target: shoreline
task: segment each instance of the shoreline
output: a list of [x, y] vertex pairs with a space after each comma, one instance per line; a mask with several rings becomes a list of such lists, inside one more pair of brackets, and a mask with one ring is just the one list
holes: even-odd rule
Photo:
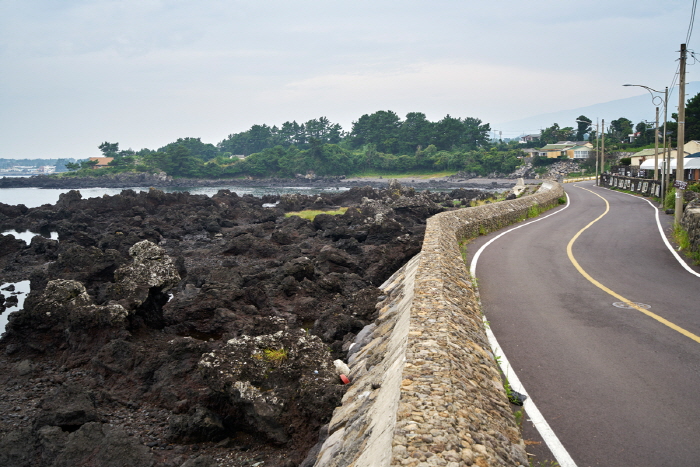
[[[316, 187], [341, 186], [350, 188], [354, 187], [369, 186], [375, 188], [386, 188], [392, 178], [374, 177], [327, 177], [312, 179], [297, 178], [289, 179], [272, 178], [260, 179], [177, 179], [162, 175], [140, 174], [117, 174], [112, 176], [97, 177], [63, 178], [44, 176], [22, 177], [0, 177], [0, 188], [38, 188], [61, 189], [102, 188], [130, 188], [138, 186], [147, 186], [155, 188], [183, 188], [229, 186], [250, 187]], [[500, 178], [462, 178], [455, 176], [429, 178], [405, 177], [397, 179], [402, 185], [419, 189], [445, 189], [454, 188], [505, 189], [512, 187], [518, 179]], [[527, 179], [526, 184], [539, 183], [539, 180]]]

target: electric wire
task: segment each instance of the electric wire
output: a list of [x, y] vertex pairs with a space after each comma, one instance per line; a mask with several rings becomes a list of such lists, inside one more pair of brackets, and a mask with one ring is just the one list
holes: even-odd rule
[[[686, 36], [685, 44], [689, 44], [692, 34], [694, 27], [694, 21], [696, 13], [697, 0], [693, 0], [690, 19], [688, 29]], [[674, 90], [677, 84], [679, 78], [680, 66], [680, 61], [679, 61], [670, 86], [669, 87], [668, 99], [666, 105], [671, 98]], [[695, 61], [697, 61], [693, 51], [688, 51]]]
[[691, 12], [691, 16], [685, 43], [689, 44], [691, 36], [693, 31], [695, 14], [696, 12], [697, 0], [693, 0], [693, 3]]

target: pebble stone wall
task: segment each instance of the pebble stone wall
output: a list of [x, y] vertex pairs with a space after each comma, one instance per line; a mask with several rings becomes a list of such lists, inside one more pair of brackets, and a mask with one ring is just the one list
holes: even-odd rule
[[547, 209], [556, 206], [565, 191], [555, 182], [545, 181], [536, 194], [508, 201], [438, 214], [428, 220], [421, 253], [393, 275], [382, 287], [384, 298], [378, 305], [379, 318], [358, 335], [349, 360], [351, 385], [329, 424], [328, 437], [320, 448], [314, 465], [319, 467], [336, 466], [376, 467], [395, 466], [528, 466], [524, 443], [514, 419], [484, 330], [478, 297], [460, 252], [460, 242], [523, 220], [537, 206]]
[[694, 200], [689, 203], [683, 214], [681, 225], [688, 233], [690, 244], [690, 250], [694, 252], [700, 252], [700, 200]]

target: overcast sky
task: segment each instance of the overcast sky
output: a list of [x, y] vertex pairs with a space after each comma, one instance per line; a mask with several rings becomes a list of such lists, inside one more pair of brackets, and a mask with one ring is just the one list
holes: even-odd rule
[[[323, 116], [347, 129], [363, 114], [392, 109], [403, 118], [410, 111], [424, 112], [433, 122], [447, 115], [478, 118], [493, 125], [538, 114], [581, 107], [644, 93], [644, 89], [622, 87], [622, 83], [638, 83], [660, 89], [671, 84], [691, 17], [692, 0], [593, 0], [582, 2], [559, 0], [433, 0], [429, 1], [351, 0], [226, 0], [0, 0], [0, 158], [83, 158], [99, 155], [98, 145], [103, 141], [118, 142], [122, 149], [156, 149], [181, 137], [197, 137], [214, 144], [255, 124], [280, 125], [286, 121], [302, 122]], [[690, 82], [700, 67], [688, 66]], [[700, 36], [700, 31], [689, 40], [689, 50]]]

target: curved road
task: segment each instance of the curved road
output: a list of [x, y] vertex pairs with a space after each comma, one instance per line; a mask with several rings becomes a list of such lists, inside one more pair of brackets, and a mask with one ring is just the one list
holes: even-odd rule
[[[664, 244], [655, 220], [656, 209], [642, 198], [596, 187], [591, 181], [565, 186], [571, 203], [552, 216], [513, 231], [492, 242], [480, 255], [476, 271], [484, 313], [517, 376], [577, 466], [700, 466], [700, 336], [700, 278], [683, 268]], [[468, 247], [472, 256], [481, 245], [502, 232], [497, 232], [474, 240]], [[594, 284], [574, 267], [575, 262], [607, 291]], [[661, 222], [670, 230], [671, 217], [661, 213]], [[621, 298], [639, 304], [637, 309], [621, 303]], [[571, 246], [571, 257], [567, 252], [567, 245], [579, 234]], [[647, 309], [653, 316], [640, 312]]]

